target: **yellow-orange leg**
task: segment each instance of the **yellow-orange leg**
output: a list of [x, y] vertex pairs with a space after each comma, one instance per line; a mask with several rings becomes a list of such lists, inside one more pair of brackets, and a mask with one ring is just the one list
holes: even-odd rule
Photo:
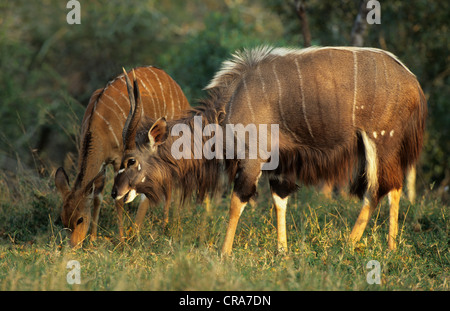
[[169, 221], [169, 214], [171, 202], [171, 192], [169, 191], [166, 198], [165, 197], [165, 202], [163, 210], [163, 224], [162, 228], [165, 229]]
[[281, 198], [276, 194], [272, 192], [272, 196], [276, 210], [277, 216], [277, 241], [278, 251], [282, 252], [286, 252], [288, 249], [287, 245], [286, 226], [286, 210], [288, 198], [289, 197]]
[[363, 206], [358, 217], [350, 235], [350, 240], [353, 245], [355, 245], [361, 238], [367, 225], [368, 221], [369, 221], [372, 214], [376, 207], [378, 202], [372, 198], [370, 198], [366, 196], [365, 198], [364, 196], [364, 201]]
[[211, 198], [208, 196], [207, 195], [204, 201], [205, 205], [205, 211], [206, 209], [207, 214], [210, 214], [211, 210]]
[[320, 187], [320, 191], [326, 198], [331, 199], [332, 197], [333, 189], [333, 185], [329, 182], [323, 182], [322, 186]]
[[117, 200], [115, 201], [115, 205], [117, 213], [118, 223], [119, 232], [120, 240], [123, 242], [125, 238], [124, 234], [123, 225], [123, 208], [124, 202], [123, 204], [123, 199], [119, 200]]
[[102, 200], [102, 196], [101, 194], [99, 195], [94, 197], [94, 203], [93, 214], [91, 232], [91, 238], [90, 236], [91, 241], [95, 241], [97, 237], [97, 233], [98, 223], [100, 208]]
[[231, 254], [232, 247], [237, 226], [240, 216], [245, 207], [248, 202], [242, 202], [238, 197], [234, 191], [232, 194], [229, 215], [229, 221], [227, 229], [224, 243], [222, 249], [222, 255], [227, 255]]
[[141, 195], [141, 197], [136, 216], [135, 221], [136, 231], [138, 234], [141, 228], [147, 212], [149, 206], [149, 202], [145, 195]]
[[390, 202], [390, 208], [389, 229], [388, 246], [390, 250], [395, 250], [397, 245], [396, 240], [396, 239], [398, 232], [398, 218], [399, 204], [401, 193], [401, 189], [394, 189], [396, 190], [392, 190], [389, 194]]

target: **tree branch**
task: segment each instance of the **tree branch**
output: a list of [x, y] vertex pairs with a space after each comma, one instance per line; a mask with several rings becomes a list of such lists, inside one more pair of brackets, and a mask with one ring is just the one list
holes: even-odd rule
[[367, 4], [368, 0], [362, 0], [360, 4], [359, 10], [354, 23], [351, 34], [351, 45], [360, 47], [364, 45], [364, 36], [366, 32], [367, 26], [367, 24], [366, 17], [368, 13]]
[[307, 17], [306, 12], [305, 0], [296, 0], [294, 3], [294, 9], [300, 21], [302, 32], [304, 43], [304, 47], [308, 47], [311, 46], [311, 36]]

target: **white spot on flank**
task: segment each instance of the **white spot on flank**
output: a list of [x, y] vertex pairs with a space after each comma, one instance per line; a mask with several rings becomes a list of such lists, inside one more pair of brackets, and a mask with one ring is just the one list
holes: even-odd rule
[[381, 133], [382, 136], [384, 136], [385, 132], [385, 130], [382, 130]]
[[373, 133], [374, 138], [376, 139], [377, 137], [377, 133], [375, 130]]
[[394, 130], [391, 130], [390, 133], [391, 138], [392, 137], [394, 133]]

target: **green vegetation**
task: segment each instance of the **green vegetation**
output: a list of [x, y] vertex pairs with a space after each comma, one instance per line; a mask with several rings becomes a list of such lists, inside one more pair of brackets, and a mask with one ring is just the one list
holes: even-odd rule
[[[109, 178], [100, 219], [100, 238], [95, 242], [85, 241], [85, 248], [75, 251], [68, 248], [59, 218], [61, 199], [55, 190], [53, 176], [56, 167], [63, 165], [74, 177], [79, 128], [85, 107], [91, 94], [121, 72], [122, 66], [155, 65], [167, 71], [180, 85], [192, 104], [205, 94], [202, 90], [226, 58], [237, 49], [263, 44], [279, 46], [302, 46], [300, 23], [288, 0], [248, 1], [181, 0], [171, 1], [82, 1], [81, 25], [67, 25], [65, 1], [50, 0], [35, 2], [17, 0], [0, 2], [0, 99], [0, 290], [70, 290], [74, 289], [105, 290], [188, 290], [449, 290], [450, 260], [449, 238], [450, 128], [450, 69], [448, 16], [450, 2], [437, 0], [391, 1], [381, 3], [381, 25], [369, 25], [364, 45], [382, 48], [394, 53], [417, 75], [428, 99], [429, 112], [425, 145], [418, 171], [418, 200], [414, 205], [401, 200], [399, 246], [396, 252], [387, 251], [388, 210], [386, 201], [377, 210], [356, 250], [348, 248], [347, 239], [361, 204], [348, 199], [327, 200], [312, 189], [302, 188], [288, 204], [288, 234], [289, 254], [276, 254], [276, 214], [263, 180], [257, 207], [246, 207], [239, 224], [232, 258], [225, 259], [217, 255], [225, 235], [229, 201], [228, 196], [213, 203], [210, 214], [201, 206], [194, 205], [178, 209], [172, 207], [170, 223], [166, 232], [161, 231], [161, 207], [152, 210], [139, 237], [129, 231], [129, 240], [119, 244], [114, 208], [109, 195], [112, 186]], [[358, 8], [358, 1], [330, 1], [306, 0], [307, 10], [313, 45], [349, 45], [351, 30]], [[382, 270], [382, 285], [369, 285], [366, 281], [368, 260], [379, 260]], [[67, 263], [72, 258], [81, 263], [81, 285], [70, 285], [66, 283]], [[137, 207], [135, 203], [128, 207], [128, 227]]]
[[[450, 258], [448, 239], [450, 216], [448, 208], [438, 201], [421, 197], [414, 206], [402, 199], [399, 221], [399, 246], [396, 252], [387, 251], [388, 217], [387, 199], [377, 211], [355, 251], [348, 246], [348, 236], [359, 211], [360, 202], [342, 198], [330, 201], [309, 188], [301, 189], [289, 202], [287, 222], [289, 253], [279, 255], [276, 250], [276, 213], [271, 204], [267, 181], [261, 180], [260, 193], [255, 207], [248, 206], [241, 217], [231, 258], [221, 258], [219, 251], [224, 238], [228, 216], [229, 196], [215, 200], [209, 213], [199, 204], [177, 209], [172, 205], [170, 222], [165, 233], [161, 230], [162, 207], [150, 211], [139, 238], [130, 230], [126, 242], [119, 244], [114, 207], [110, 198], [105, 198], [105, 207], [101, 210], [100, 237], [96, 242], [84, 241], [84, 249], [72, 250], [64, 239], [66, 231], [56, 223], [58, 215], [55, 205], [59, 199], [52, 189], [52, 181], [48, 180], [24, 194], [11, 194], [5, 184], [1, 185], [0, 222], [6, 225], [0, 245], [0, 290], [254, 290], [449, 290]], [[67, 270], [66, 265], [69, 260], [78, 260], [81, 266], [81, 285], [69, 285], [66, 280]], [[369, 270], [365, 267], [371, 259], [381, 263], [381, 284], [368, 284], [365, 279]], [[127, 228], [131, 225], [137, 206], [135, 202], [127, 210]], [[21, 185], [28, 187], [25, 179]]]

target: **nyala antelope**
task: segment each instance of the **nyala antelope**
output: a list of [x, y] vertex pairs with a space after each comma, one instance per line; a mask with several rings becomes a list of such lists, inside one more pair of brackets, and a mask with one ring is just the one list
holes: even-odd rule
[[[297, 181], [307, 185], [316, 185], [322, 182], [337, 184], [350, 180], [350, 192], [363, 200], [362, 208], [348, 239], [353, 244], [359, 241], [372, 214], [381, 199], [388, 194], [390, 198], [389, 249], [395, 249], [398, 229], [398, 206], [405, 172], [416, 164], [422, 145], [427, 108], [425, 96], [416, 78], [401, 61], [391, 53], [375, 48], [340, 47], [313, 47], [304, 49], [274, 48], [266, 46], [235, 53], [232, 59], [225, 62], [207, 87], [209, 96], [185, 118], [169, 121], [162, 118], [147, 124], [147, 131], [134, 141], [130, 141], [122, 159], [121, 168], [113, 186], [118, 198], [128, 194], [144, 193], [154, 203], [164, 196], [166, 186], [176, 182], [186, 194], [197, 192], [201, 195], [216, 188], [222, 166], [226, 169], [229, 181], [234, 183], [232, 194], [228, 225], [222, 250], [222, 254], [230, 254], [239, 218], [249, 200], [255, 195], [257, 183], [262, 173], [267, 174], [277, 215], [277, 240], [279, 250], [287, 250], [286, 223], [286, 209], [289, 195], [297, 190]], [[260, 165], [271, 160], [260, 157], [244, 158], [175, 160], [170, 150], [175, 138], [171, 130], [178, 124], [187, 124], [191, 129], [194, 117], [201, 115], [205, 125], [215, 123], [223, 128], [229, 124], [257, 125], [264, 124], [279, 124], [279, 137], [274, 143], [268, 137], [268, 144], [279, 150], [279, 162], [276, 169], [262, 171]], [[138, 108], [130, 123], [139, 122], [140, 115]], [[135, 81], [134, 94], [137, 99], [139, 94]], [[137, 131], [133, 125], [123, 131]]]
[[[92, 221], [91, 240], [95, 240], [97, 235], [97, 226], [102, 198], [101, 194], [105, 183], [105, 166], [111, 164], [117, 173], [123, 153], [123, 129], [130, 109], [130, 105], [126, 89], [125, 74], [121, 74], [111, 81], [102, 89], [96, 90], [91, 97], [83, 118], [81, 129], [81, 138], [78, 157], [78, 171], [74, 185], [70, 189], [68, 176], [61, 166], [55, 174], [55, 184], [63, 198], [61, 217], [64, 226], [70, 229], [70, 244], [74, 246], [79, 245], [85, 238]], [[181, 117], [183, 111], [191, 107], [178, 84], [164, 71], [155, 67], [136, 67], [134, 71], [143, 88], [141, 110], [143, 116], [155, 118], [161, 116], [166, 116], [171, 119]], [[123, 200], [116, 200], [115, 205], [117, 212], [120, 238], [124, 239], [123, 224]], [[148, 200], [141, 200], [136, 217], [137, 228], [141, 225], [148, 207]], [[169, 196], [165, 202], [164, 214], [168, 215], [170, 200]], [[93, 211], [91, 214], [91, 206], [93, 202]]]

